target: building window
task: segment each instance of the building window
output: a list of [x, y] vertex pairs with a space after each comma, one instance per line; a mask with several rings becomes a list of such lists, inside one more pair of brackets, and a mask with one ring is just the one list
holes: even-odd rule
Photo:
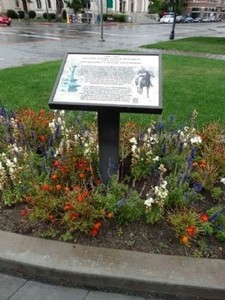
[[15, 3], [16, 7], [19, 7], [19, 0], [16, 0]]
[[131, 5], [131, 13], [135, 12], [134, 11], [134, 2], [132, 2]]
[[125, 12], [125, 8], [126, 2], [124, 0], [120, 0], [119, 5], [119, 10], [122, 14], [123, 13]]
[[52, 8], [51, 1], [51, 0], [46, 1], [48, 2], [48, 8]]
[[42, 8], [42, 5], [41, 0], [36, 0], [37, 8], [40, 9]]

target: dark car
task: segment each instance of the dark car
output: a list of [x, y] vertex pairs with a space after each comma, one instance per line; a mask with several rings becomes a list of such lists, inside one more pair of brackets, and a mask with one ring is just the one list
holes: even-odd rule
[[11, 18], [10, 18], [5, 15], [0, 14], [0, 24], [4, 24], [8, 26], [12, 25], [11, 24]]
[[185, 19], [185, 17], [180, 15], [179, 15], [177, 16], [176, 17], [176, 23], [184, 23]]
[[186, 17], [184, 21], [184, 23], [193, 23], [194, 21], [195, 20], [191, 17]]

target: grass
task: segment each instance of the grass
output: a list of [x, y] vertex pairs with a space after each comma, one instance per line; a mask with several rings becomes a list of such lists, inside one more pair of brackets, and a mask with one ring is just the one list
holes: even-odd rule
[[190, 38], [185, 38], [176, 40], [176, 39], [171, 41], [161, 42], [155, 44], [147, 45], [143, 45], [142, 48], [152, 49], [173, 50], [186, 51], [203, 53], [218, 54], [224, 55], [225, 51], [225, 38], [223, 37], [188, 37]]
[[[162, 85], [163, 93], [163, 118], [167, 118], [172, 115], [175, 115], [177, 122], [181, 123], [195, 108], [199, 114], [198, 122], [200, 126], [211, 121], [218, 121], [225, 125], [224, 106], [225, 84], [224, 86], [225, 61], [216, 60], [204, 58], [197, 58], [185, 56], [163, 55], [162, 63], [163, 71]], [[1, 70], [0, 71], [0, 104], [8, 108], [15, 110], [28, 107], [37, 110], [44, 108], [48, 110], [48, 103], [61, 63], [60, 61], [51, 62]], [[186, 39], [150, 45], [154, 48], [163, 46], [170, 47], [173, 45], [175, 49], [181, 48], [187, 50], [188, 48], [200, 52], [204, 49], [208, 52], [214, 48], [221, 52], [225, 53], [225, 38], [190, 38]], [[149, 118], [155, 118], [155, 116], [132, 114], [123, 114], [121, 119], [127, 121], [132, 120], [144, 125], [149, 123]]]

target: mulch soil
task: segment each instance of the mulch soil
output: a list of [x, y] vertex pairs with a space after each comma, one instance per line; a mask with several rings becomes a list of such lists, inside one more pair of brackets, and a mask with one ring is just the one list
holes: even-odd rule
[[[98, 235], [94, 237], [90, 235], [85, 235], [81, 233], [75, 233], [69, 242], [72, 243], [98, 247], [103, 247], [117, 249], [124, 249], [132, 251], [138, 251], [150, 253], [155, 253], [167, 255], [192, 256], [199, 257], [225, 259], [225, 243], [219, 242], [214, 236], [202, 236], [196, 241], [194, 241], [188, 246], [183, 245], [175, 235], [175, 233], [166, 220], [154, 225], [146, 224], [145, 220], [141, 220], [124, 225], [117, 224], [114, 219], [108, 219], [102, 225]], [[8, 207], [0, 207], [0, 230], [17, 233], [29, 236], [42, 237], [58, 240], [66, 232], [65, 228], [59, 226], [54, 228], [54, 235], [49, 234], [49, 225], [54, 226], [52, 223], [43, 223], [38, 221], [31, 223], [28, 219], [21, 216], [20, 213], [26, 204], [17, 204], [16, 206]], [[198, 209], [202, 212], [213, 205], [210, 198], [209, 201], [202, 201], [198, 203]], [[225, 208], [225, 193], [223, 196], [215, 205], [221, 205]]]

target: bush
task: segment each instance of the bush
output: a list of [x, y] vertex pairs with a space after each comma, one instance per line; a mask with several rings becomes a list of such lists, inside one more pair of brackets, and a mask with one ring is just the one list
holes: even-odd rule
[[24, 11], [18, 11], [18, 15], [19, 19], [24, 19], [25, 15]]
[[32, 10], [30, 11], [29, 11], [28, 15], [29, 13], [29, 18], [33, 19], [36, 18], [36, 12]]
[[48, 13], [43, 13], [43, 18], [47, 20], [48, 18], [49, 21], [57, 19], [56, 18], [56, 14], [52, 13], [46, 14]]
[[53, 20], [57, 19], [56, 18], [56, 14], [54, 13], [50, 13], [49, 16], [50, 14], [50, 19]]
[[117, 14], [113, 16], [115, 21], [118, 22], [126, 22], [126, 20], [127, 16], [123, 14]]
[[7, 16], [12, 19], [18, 19], [18, 15], [17, 14], [14, 10], [8, 10], [7, 12]]
[[62, 12], [62, 16], [63, 20], [66, 20], [67, 19], [67, 15], [66, 10], [63, 10]]

